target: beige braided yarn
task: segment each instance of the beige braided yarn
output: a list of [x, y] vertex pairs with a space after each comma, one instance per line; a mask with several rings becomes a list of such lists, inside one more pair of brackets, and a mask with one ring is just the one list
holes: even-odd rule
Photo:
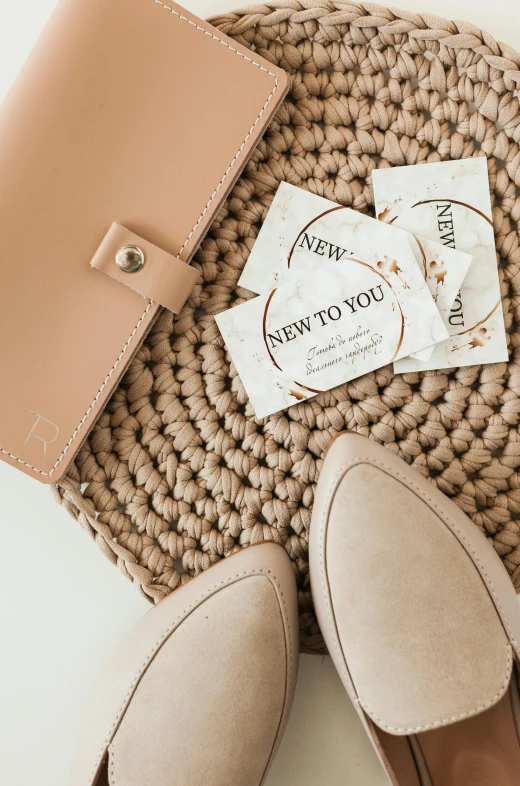
[[[212, 19], [218, 28], [290, 73], [291, 91], [194, 259], [204, 278], [178, 319], [164, 311], [55, 495], [114, 563], [154, 602], [235, 550], [265, 539], [282, 543], [293, 561], [299, 587], [302, 645], [318, 651], [323, 645], [311, 602], [307, 555], [307, 540], [314, 491], [325, 450], [332, 436], [342, 429], [355, 430], [387, 445], [452, 498], [493, 541], [515, 584], [520, 589], [520, 367], [520, 259], [518, 222], [520, 218], [520, 55], [470, 24], [363, 3], [322, 0], [276, 0]], [[510, 363], [394, 376], [391, 365], [264, 420], [256, 420], [212, 316], [251, 295], [236, 284], [280, 180], [284, 180], [364, 212], [373, 213], [372, 168], [472, 156], [488, 156], [504, 312], [510, 349]]]

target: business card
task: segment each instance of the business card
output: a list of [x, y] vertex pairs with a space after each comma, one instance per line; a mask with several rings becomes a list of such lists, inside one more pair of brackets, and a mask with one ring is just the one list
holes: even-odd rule
[[[414, 256], [406, 233], [372, 220], [368, 230], [363, 225], [364, 216], [354, 215], [361, 219], [356, 231], [360, 235], [370, 232], [371, 239], [365, 244], [370, 253], [363, 257], [347, 252], [320, 267], [301, 272], [282, 285], [216, 316], [216, 321], [257, 416], [264, 417], [445, 339], [448, 333]], [[299, 270], [298, 252], [295, 247], [291, 258]], [[315, 235], [324, 243], [323, 227], [318, 227]], [[334, 243], [339, 236], [332, 233], [327, 242]]]
[[[449, 333], [449, 321], [451, 310], [466, 275], [470, 267], [473, 257], [469, 254], [446, 248], [439, 244], [413, 233], [410, 240], [417, 262], [422, 270], [428, 287], [446, 326]], [[426, 361], [430, 358], [434, 350], [434, 346], [433, 346], [412, 354], [411, 357]]]
[[447, 248], [455, 249], [472, 254], [473, 260], [457, 297], [451, 307], [447, 324], [450, 338], [435, 347], [429, 359], [423, 362], [415, 358], [400, 359], [393, 364], [396, 372], [418, 371], [508, 361], [508, 356], [499, 285], [486, 158], [480, 157], [454, 161], [376, 170], [372, 172], [377, 215], [380, 220], [441, 243]]
[[[392, 246], [395, 241], [397, 228], [387, 224], [391, 231], [380, 231], [381, 222], [282, 181], [239, 280], [240, 285], [256, 293], [262, 293], [307, 272], [319, 270], [330, 261], [342, 262], [354, 255], [377, 262], [383, 248]], [[406, 236], [443, 320], [447, 323], [450, 311], [471, 263], [473, 257], [409, 232]], [[422, 350], [419, 356], [428, 360], [434, 349], [430, 347]]]

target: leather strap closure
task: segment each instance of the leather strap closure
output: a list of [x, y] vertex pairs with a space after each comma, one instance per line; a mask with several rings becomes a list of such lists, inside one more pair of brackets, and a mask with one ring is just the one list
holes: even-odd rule
[[201, 275], [193, 268], [178, 258], [133, 233], [118, 223], [113, 223], [99, 247], [91, 262], [91, 266], [137, 292], [144, 297], [157, 303], [177, 314], [181, 311], [187, 299]]

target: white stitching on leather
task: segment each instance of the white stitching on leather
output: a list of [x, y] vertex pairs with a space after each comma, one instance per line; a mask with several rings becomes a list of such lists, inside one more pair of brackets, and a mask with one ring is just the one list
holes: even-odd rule
[[51, 476], [54, 472], [70, 447], [74, 439], [97, 402], [102, 392], [120, 361], [138, 329], [142, 323], [146, 315], [153, 304], [153, 301], [149, 301], [148, 305], [136, 326], [127, 341], [114, 365], [105, 379], [101, 387], [93, 401], [71, 437], [64, 450], [50, 472], [45, 472], [35, 467], [1, 448], [0, 451], [37, 472], [45, 476]]
[[290, 661], [289, 676], [289, 688], [292, 683], [292, 639], [286, 603], [282, 588], [273, 573], [268, 569], [255, 568], [231, 575], [210, 587], [183, 610], [160, 636], [147, 655], [143, 663], [137, 672], [124, 699], [113, 723], [107, 734], [98, 755], [87, 785], [91, 786], [94, 777], [112, 737], [113, 733], [125, 711], [127, 703], [140, 679], [153, 658], [182, 618], [205, 598], [219, 588], [233, 581], [257, 574], [269, 574], [270, 579], [275, 585], [283, 601], [284, 614], [289, 637], [289, 657]]
[[221, 180], [214, 191], [199, 218], [180, 250], [179, 255], [183, 251], [200, 223], [216, 195], [221, 188], [226, 178], [242, 151], [264, 112], [271, 100], [278, 87], [278, 79], [275, 73], [271, 72], [259, 63], [243, 54], [217, 36], [201, 27], [191, 20], [183, 16], [160, 0], [154, 0], [155, 3], [197, 30], [212, 38], [246, 61], [257, 67], [261, 70], [274, 78], [275, 84], [256, 120], [250, 129], [243, 142]]
[[[279, 87], [278, 77], [259, 63], [240, 52], [222, 39], [201, 27], [191, 20], [176, 11], [159, 0], [154, 0], [155, 4], [160, 6], [177, 18], [193, 27], [224, 46], [237, 55], [274, 78], [274, 86], [255, 121], [249, 130], [243, 142], [231, 162], [178, 253], [180, 255], [197, 229], [237, 160], [240, 156], [247, 142]], [[77, 427], [63, 451], [50, 471], [46, 472], [39, 469], [6, 450], [0, 447], [0, 452], [26, 466], [35, 472], [47, 477], [52, 476], [68, 451], [72, 443], [99, 399], [102, 393], [151, 307], [155, 301], [149, 301], [148, 305], [142, 315], [113, 366], [105, 379], [93, 401]]]
[[266, 765], [261, 783], [262, 784], [266, 776], [278, 747], [281, 740], [281, 731], [283, 733], [287, 720], [287, 702], [291, 695], [293, 678], [293, 644], [290, 621], [285, 596], [279, 583], [271, 572], [267, 570], [276, 586], [283, 602], [283, 613], [289, 646], [289, 678], [286, 687], [284, 700], [279, 723], [269, 758]]
[[115, 746], [111, 745], [109, 748], [109, 763], [110, 761], [109, 773], [110, 781], [109, 786], [115, 786]]
[[[323, 509], [320, 531], [320, 546], [319, 550], [321, 570], [321, 579], [322, 589], [332, 630], [335, 631], [334, 640], [334, 646], [338, 655], [342, 670], [349, 683], [353, 683], [346, 664], [346, 659], [339, 642], [339, 635], [332, 611], [332, 603], [325, 581], [326, 568], [325, 563], [324, 546], [325, 534], [327, 527], [326, 517], [331, 501], [337, 490], [337, 482], [340, 477], [345, 475], [352, 467], [361, 462], [373, 465], [387, 472], [393, 477], [398, 478], [403, 481], [408, 488], [413, 489], [423, 500], [427, 500], [437, 513], [441, 521], [448, 520], [452, 528], [459, 536], [479, 567], [486, 584], [502, 614], [502, 621], [509, 637], [510, 642], [518, 650], [518, 644], [509, 625], [508, 620], [493, 583], [473, 547], [458, 527], [452, 520], [423, 489], [397, 470], [372, 457], [358, 456], [353, 458], [338, 471], [332, 480], [330, 487]], [[392, 732], [400, 732], [413, 733], [435, 728], [447, 723], [452, 723], [477, 714], [492, 706], [505, 692], [509, 683], [513, 655], [510, 646], [506, 643], [507, 659], [505, 681], [496, 695], [482, 706], [455, 717], [442, 719], [429, 724], [406, 728], [392, 727], [383, 723], [358, 696], [356, 700], [376, 723], [385, 730]]]
[[339, 635], [332, 612], [332, 602], [325, 581], [326, 569], [324, 553], [324, 543], [327, 526], [326, 516], [332, 497], [336, 490], [336, 484], [340, 476], [346, 472], [346, 466], [337, 472], [332, 481], [323, 509], [320, 531], [320, 536], [319, 559], [321, 569], [320, 572], [322, 588], [323, 593], [331, 627], [335, 634], [333, 638], [336, 651], [345, 677], [349, 683], [353, 682], [346, 666], [346, 659], [339, 645]]

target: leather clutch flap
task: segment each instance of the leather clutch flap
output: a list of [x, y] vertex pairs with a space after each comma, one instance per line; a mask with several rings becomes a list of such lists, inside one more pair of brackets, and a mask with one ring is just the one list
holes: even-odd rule
[[178, 312], [198, 279], [188, 262], [288, 89], [285, 74], [173, 3], [146, 0], [61, 0], [0, 111], [0, 336], [0, 371], [3, 395], [0, 416], [0, 458], [45, 483], [59, 482], [162, 306]]

